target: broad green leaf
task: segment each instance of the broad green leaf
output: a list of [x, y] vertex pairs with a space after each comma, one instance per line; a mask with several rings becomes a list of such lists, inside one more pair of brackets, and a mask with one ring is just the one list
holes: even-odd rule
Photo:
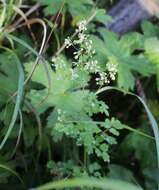
[[94, 20], [95, 21], [102, 23], [105, 25], [109, 22], [113, 21], [112, 20], [112, 18], [108, 15], [106, 13], [105, 9], [97, 9], [97, 12], [95, 17]]
[[[61, 63], [57, 63], [57, 68], [56, 71], [52, 71], [50, 67], [49, 72], [52, 83], [51, 90], [50, 88], [49, 94], [46, 93], [48, 93], [47, 89], [36, 91], [37, 90], [32, 90], [29, 96], [34, 106], [37, 107], [38, 112], [41, 113], [47, 109], [49, 107], [56, 106], [62, 109], [78, 110], [80, 113], [80, 107], [83, 106], [82, 102], [84, 97], [87, 95], [87, 91], [81, 90], [75, 90], [84, 86], [88, 83], [89, 79], [89, 78], [88, 74], [80, 70], [76, 72], [76, 70], [72, 70], [71, 66], [67, 63], [64, 63], [64, 67], [58, 66]], [[45, 70], [42, 64], [39, 64], [36, 69], [32, 77], [32, 81], [39, 83], [43, 85], [48, 88], [48, 84], [47, 79], [44, 74]], [[29, 72], [32, 68], [33, 63], [27, 63], [29, 64], [25, 64], [26, 71]], [[75, 71], [77, 76], [75, 80], [73, 79], [74, 75], [73, 72]]]
[[16, 61], [13, 55], [8, 52], [5, 52], [0, 54], [0, 84], [1, 96], [3, 95], [5, 99], [10, 97], [8, 96], [12, 94], [16, 91], [18, 84], [18, 70], [16, 65]]
[[37, 1], [39, 2], [43, 5], [46, 6], [44, 11], [46, 15], [49, 15], [57, 13], [57, 11], [59, 11], [62, 4], [62, 0], [56, 0], [52, 1], [48, 0], [39, 0], [41, 1]]
[[143, 36], [140, 34], [136, 32], [131, 32], [133, 33], [129, 33], [122, 36], [119, 42], [119, 43], [124, 49], [128, 49], [129, 50], [129, 54], [133, 53], [135, 49], [136, 50], [143, 49], [143, 44], [144, 46], [143, 41]]
[[145, 53], [147, 57], [150, 61], [153, 65], [154, 64], [156, 74], [157, 80], [157, 86], [159, 89], [159, 42], [158, 38], [154, 37], [153, 38], [149, 38], [146, 40], [145, 41]]
[[107, 190], [109, 189], [110, 190], [140, 190], [142, 189], [134, 185], [124, 182], [116, 180], [104, 179], [100, 179], [90, 178], [86, 179], [82, 178], [84, 179], [73, 179], [63, 180], [56, 182], [51, 182], [40, 187], [34, 189], [37, 190], [43, 190], [60, 189], [66, 188], [73, 187], [71, 188], [80, 187], [84, 187], [95, 188]]
[[69, 10], [69, 11], [73, 17], [80, 15], [81, 15], [88, 13], [88, 4], [89, 6], [93, 4], [92, 0], [82, 0], [78, 1], [70, 0], [56, 0], [52, 1], [48, 0], [40, 0], [40, 3], [45, 6], [46, 6], [44, 11], [45, 13], [45, 15], [50, 15], [55, 14], [59, 11], [62, 6], [62, 5], [64, 1], [64, 6], [62, 11]]
[[129, 89], [133, 89], [135, 83], [134, 72], [140, 73], [143, 76], [148, 76], [154, 73], [155, 73], [153, 65], [149, 63], [149, 62], [143, 55], [137, 56], [131, 54], [137, 49], [141, 48], [143, 43], [140, 35], [138, 35], [135, 33], [128, 34], [120, 39], [118, 39], [117, 35], [101, 27], [98, 31], [103, 39], [103, 41], [99, 38], [92, 36], [93, 43], [96, 50], [96, 58], [100, 64], [104, 66], [105, 64], [105, 70], [106, 68], [106, 64], [108, 60], [114, 60], [118, 66], [118, 86], [127, 90]]
[[155, 25], [154, 26], [151, 22], [147, 21], [143, 21], [145, 22], [142, 22], [142, 26], [141, 24], [144, 35], [144, 38], [151, 37], [157, 37], [155, 36], [159, 37], [159, 27]]
[[[32, 81], [34, 81], [41, 84], [46, 87], [49, 87], [47, 74], [51, 75], [52, 73], [51, 67], [48, 64], [49, 63], [45, 63], [40, 61], [40, 62], [36, 68], [36, 72], [33, 73], [32, 77]], [[31, 63], [25, 63], [25, 68], [26, 72], [30, 73], [34, 64], [34, 62], [29, 62]], [[48, 65], [47, 69], [48, 67], [48, 73], [46, 73], [46, 70], [44, 64], [46, 64]]]
[[68, 7], [69, 11], [73, 17], [75, 17], [81, 15], [87, 15], [88, 13], [89, 8], [91, 12], [90, 6], [93, 5], [93, 1], [91, 0], [81, 0], [77, 1], [71, 0], [66, 0], [66, 3]]

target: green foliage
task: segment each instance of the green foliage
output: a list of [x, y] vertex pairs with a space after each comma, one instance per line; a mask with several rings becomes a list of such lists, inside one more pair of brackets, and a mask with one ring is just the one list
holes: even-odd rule
[[148, 58], [151, 62], [151, 63], [155, 64], [155, 69], [157, 77], [157, 86], [159, 89], [159, 61], [158, 52], [159, 48], [158, 50], [159, 40], [155, 37], [151, 38], [150, 38], [145, 41], [145, 53]]
[[64, 6], [62, 10], [62, 12], [68, 11], [73, 17], [77, 17], [86, 16], [88, 14], [88, 10], [92, 10], [90, 9], [93, 4], [93, 1], [91, 0], [82, 0], [78, 1], [70, 0], [62, 1], [64, 0], [56, 0], [52, 1], [46, 0], [48, 1], [42, 0], [40, 0], [40, 3], [45, 6], [46, 6], [44, 11], [46, 15], [53, 15], [57, 13], [61, 8], [63, 6]]
[[126, 181], [132, 183], [136, 182], [136, 180], [132, 172], [130, 172], [132, 171], [119, 165], [112, 164], [110, 165], [109, 166], [109, 170], [108, 177], [112, 179], [121, 179], [119, 180]]
[[156, 77], [157, 79], [157, 89], [159, 86], [159, 74], [158, 57], [158, 49], [159, 39], [158, 41], [159, 34], [158, 36], [159, 27], [157, 26], [152, 25], [152, 23], [148, 22], [144, 22], [142, 26], [144, 34], [145, 37], [149, 37], [147, 38], [145, 38], [144, 46], [145, 54], [148, 60], [153, 64], [154, 64]]
[[[57, 0], [51, 1], [47, 0], [40, 0], [40, 3], [45, 6], [44, 11], [44, 13], [46, 16], [51, 15], [56, 15], [58, 12], [59, 10], [63, 15], [64, 18], [65, 16], [65, 15], [68, 11], [70, 15], [71, 13], [72, 19], [72, 25], [74, 26], [77, 22], [90, 16], [90, 12], [95, 8], [95, 3], [91, 0], [81, 0], [77, 1], [71, 0]], [[99, 22], [105, 24], [110, 21], [111, 21], [111, 18], [107, 15], [106, 14], [105, 9], [97, 9], [97, 13], [94, 19], [94, 21]], [[36, 1], [38, 0], [33, 0]]]
[[81, 166], [77, 165], [71, 160], [70, 160], [66, 162], [60, 162], [56, 163], [53, 161], [49, 161], [47, 165], [47, 167], [50, 171], [50, 172], [53, 177], [55, 175], [57, 179], [62, 179], [68, 176], [73, 177], [88, 177], [90, 176], [99, 177], [101, 176], [100, 172], [101, 166], [96, 162], [92, 163], [89, 165], [87, 170]]
[[[156, 190], [158, 181], [158, 167], [159, 161], [156, 155], [156, 146], [159, 155], [158, 109], [159, 105], [157, 95], [156, 86], [159, 87], [159, 26], [146, 21], [141, 24], [142, 32], [130, 32], [120, 37], [102, 26], [111, 21], [104, 8], [109, 8], [110, 2], [113, 6], [114, 1], [72, 0], [45, 0], [25, 2], [28, 6], [19, 5], [20, 1], [9, 0], [0, 2], [0, 110], [0, 150], [0, 189], [23, 189], [23, 180], [27, 189], [35, 187], [49, 180], [62, 180], [62, 181], [50, 183], [35, 189], [40, 190], [44, 189], [61, 188], [69, 189], [78, 186], [83, 190], [87, 188], [98, 189], [129, 189], [137, 190], [143, 188], [147, 190]], [[106, 90], [115, 89], [133, 95], [129, 90], [146, 95], [147, 102], [151, 109], [151, 113], [145, 102], [140, 97], [135, 95], [140, 100], [144, 107], [154, 133], [154, 138], [152, 131], [148, 130], [149, 125], [146, 120], [142, 111], [132, 97], [121, 101], [121, 97], [115, 93], [106, 94]], [[32, 2], [40, 3], [41, 8], [34, 7], [36, 14], [28, 15], [27, 11], [32, 11]], [[31, 26], [36, 22], [43, 25], [44, 30]], [[26, 10], [27, 22], [22, 24], [20, 15], [24, 17]], [[45, 44], [41, 44], [41, 37], [43, 33]], [[38, 19], [34, 19], [34, 15], [40, 15]], [[154, 80], [154, 75], [157, 79], [157, 86]], [[139, 78], [139, 84], [134, 82]], [[72, 30], [76, 31], [72, 37]], [[128, 181], [124, 183], [117, 180]], [[25, 30], [25, 24], [29, 30]], [[74, 177], [78, 179], [68, 180]], [[138, 187], [127, 183], [138, 185]], [[153, 116], [156, 116], [157, 123]], [[49, 31], [51, 26], [51, 36]], [[104, 177], [112, 179], [102, 179]]]
[[[49, 129], [51, 135], [57, 140], [57, 134], [60, 138], [63, 134], [76, 140], [78, 146], [84, 145], [86, 149], [87, 154], [91, 154], [95, 152], [97, 156], [102, 157], [104, 161], [109, 161], [109, 156], [107, 152], [109, 147], [109, 145], [116, 144], [116, 139], [112, 136], [118, 136], [119, 134], [118, 130], [123, 129], [123, 127], [121, 123], [113, 118], [110, 120], [106, 119], [105, 122], [99, 122], [93, 121], [91, 117], [95, 114], [100, 113], [104, 114], [108, 117], [108, 107], [102, 101], [98, 101], [95, 93], [84, 90], [87, 84], [89, 79], [89, 73], [85, 72], [79, 68], [75, 68], [77, 77], [73, 79], [73, 71], [70, 64], [66, 62], [62, 59], [57, 62], [56, 70], [54, 71], [49, 70], [51, 74], [51, 84], [52, 84], [50, 88], [37, 91], [38, 90], [33, 90], [28, 97], [31, 101], [32, 105], [38, 110], [39, 110], [39, 114], [43, 112], [50, 107], [54, 107], [54, 109], [51, 113], [47, 119], [47, 126]], [[42, 64], [37, 66], [37, 72], [33, 73], [32, 79], [33, 81], [41, 84], [46, 85], [47, 81], [43, 77], [44, 68]], [[28, 72], [31, 67], [31, 64], [26, 64], [26, 69]], [[41, 101], [45, 99], [44, 103]]]
[[[154, 141], [143, 138], [140, 138], [140, 136], [134, 133], [130, 133], [125, 139], [123, 142], [121, 152], [126, 151], [128, 156], [130, 154], [133, 152], [134, 152], [135, 157], [140, 163], [140, 170], [142, 171], [145, 178], [145, 181], [146, 189], [157, 189], [157, 185], [158, 176], [156, 168], [157, 159], [155, 155], [155, 147], [153, 142]], [[140, 130], [147, 132], [148, 132], [147, 128], [144, 127]], [[149, 152], [147, 155], [147, 150], [149, 150]]]
[[93, 43], [94, 41], [94, 46], [97, 52], [97, 60], [100, 60], [100, 63], [105, 67], [107, 60], [108, 62], [110, 61], [117, 64], [118, 66], [118, 86], [124, 88], [125, 90], [132, 89], [133, 89], [135, 84], [135, 80], [133, 75], [133, 71], [137, 72], [143, 75], [144, 76], [148, 76], [153, 73], [154, 73], [154, 69], [152, 65], [149, 62], [143, 55], [143, 54], [135, 56], [131, 54], [135, 51], [135, 50], [140, 48], [142, 41], [141, 35], [137, 34], [138, 33], [130, 34], [124, 36], [120, 39], [114, 34], [106, 30], [107, 29], [100, 28], [98, 31], [103, 39], [104, 40], [102, 40], [95, 36], [92, 37]]
[[[1, 77], [0, 84], [0, 89], [2, 93], [1, 94], [1, 104], [6, 102], [9, 97], [9, 95], [15, 92], [17, 88], [18, 82], [18, 72], [14, 56], [8, 52], [5, 52], [0, 54], [0, 67], [1, 71], [0, 76]], [[11, 82], [12, 81], [14, 82]]]
[[8, 179], [11, 175], [11, 173], [5, 168], [12, 168], [13, 170], [14, 164], [14, 163], [8, 160], [8, 155], [4, 155], [6, 156], [1, 157], [3, 156], [0, 157], [0, 164], [1, 162], [0, 167], [0, 183], [8, 183]]

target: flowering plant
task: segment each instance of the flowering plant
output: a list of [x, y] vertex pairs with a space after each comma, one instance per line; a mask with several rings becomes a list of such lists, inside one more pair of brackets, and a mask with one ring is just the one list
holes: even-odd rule
[[[66, 59], [61, 55], [52, 58], [52, 66], [55, 71], [50, 70], [50, 74], [53, 86], [51, 88], [48, 95], [46, 88], [39, 91], [32, 90], [28, 97], [37, 110], [41, 110], [40, 113], [44, 112], [50, 105], [54, 106], [54, 108], [47, 120], [48, 120], [47, 129], [55, 141], [62, 141], [64, 135], [68, 137], [73, 138], [78, 146], [84, 146], [87, 156], [94, 153], [105, 161], [109, 161], [109, 153], [108, 155], [109, 145], [116, 144], [115, 136], [119, 135], [119, 130], [123, 129], [124, 125], [114, 118], [108, 119], [109, 114], [107, 105], [103, 101], [99, 101], [96, 94], [87, 88], [92, 74], [97, 75], [96, 81], [97, 85], [104, 85], [109, 83], [111, 78], [114, 81], [117, 70], [116, 66], [113, 62], [109, 62], [106, 67], [108, 71], [107, 73], [104, 72], [98, 63], [98, 61], [94, 59], [95, 51], [92, 45], [92, 41], [87, 33], [86, 22], [85, 20], [79, 23], [76, 30], [78, 38], [72, 39], [68, 37], [64, 41], [66, 49], [70, 48], [72, 46], [75, 50], [73, 53], [73, 58], [72, 63], [66, 61]], [[46, 87], [45, 81], [37, 80], [39, 78], [38, 74], [42, 68], [39, 64], [36, 71], [33, 75], [32, 80], [35, 82], [40, 82]], [[106, 118], [105, 121], [96, 121], [91, 117], [99, 113], [104, 114]], [[47, 97], [41, 105], [37, 107], [37, 102], [42, 100]], [[32, 66], [26, 65], [27, 72]], [[41, 99], [37, 99], [38, 96]]]

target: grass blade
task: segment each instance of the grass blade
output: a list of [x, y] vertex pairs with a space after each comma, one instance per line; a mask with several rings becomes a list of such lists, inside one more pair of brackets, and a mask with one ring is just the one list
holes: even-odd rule
[[3, 164], [0, 164], [0, 168], [4, 169], [5, 170], [6, 170], [12, 174], [17, 177], [24, 187], [24, 183], [22, 179], [17, 172], [14, 171], [14, 170]]
[[47, 190], [58, 189], [69, 188], [82, 187], [86, 187], [93, 188], [91, 187], [98, 188], [106, 190], [140, 190], [142, 189], [134, 185], [124, 182], [116, 180], [106, 179], [86, 178], [88, 179], [76, 178], [78, 179], [75, 179], [62, 180], [55, 182], [51, 182], [44, 185], [40, 187], [31, 190]]
[[14, 57], [17, 64], [17, 68], [19, 73], [18, 86], [17, 94], [16, 99], [15, 105], [13, 113], [10, 124], [9, 125], [8, 129], [1, 143], [0, 144], [0, 150], [2, 149], [5, 144], [11, 133], [17, 118], [19, 110], [20, 110], [20, 106], [22, 98], [23, 92], [24, 76], [24, 72], [21, 64], [18, 58], [11, 50], [7, 49], [7, 51], [9, 51]]

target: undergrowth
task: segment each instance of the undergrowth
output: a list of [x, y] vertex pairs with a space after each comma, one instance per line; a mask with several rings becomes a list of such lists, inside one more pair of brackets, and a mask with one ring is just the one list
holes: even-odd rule
[[[105, 1], [82, 0], [78, 1], [70, 0], [39, 1], [35, 0], [30, 1], [14, 0], [0, 0], [0, 124], [1, 128], [0, 155], [0, 189], [38, 189], [36, 190], [63, 188], [70, 189], [78, 186], [82, 189], [90, 188], [95, 189], [134, 189], [157, 190], [159, 178], [159, 130], [157, 124], [159, 120], [158, 110], [159, 106], [157, 95], [159, 87], [159, 57], [158, 53], [159, 43], [159, 33], [158, 20], [154, 23], [145, 21], [141, 24], [141, 32], [130, 32], [120, 37], [116, 34], [107, 30], [105, 25], [112, 20], [106, 13], [105, 8], [109, 9], [114, 3], [113, 1]], [[54, 181], [43, 186], [39, 186], [50, 181]]]

